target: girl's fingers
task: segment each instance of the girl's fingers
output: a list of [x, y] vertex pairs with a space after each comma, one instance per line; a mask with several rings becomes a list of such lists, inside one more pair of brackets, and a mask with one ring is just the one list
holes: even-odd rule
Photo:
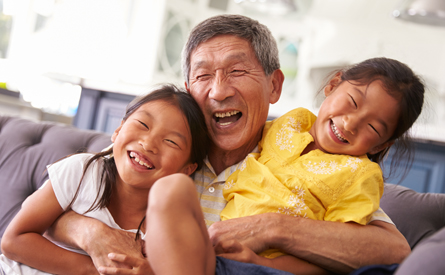
[[132, 257], [127, 255], [115, 253], [110, 253], [109, 252], [108, 257], [110, 260], [125, 264], [134, 267], [140, 266], [145, 260], [146, 259], [135, 258], [137, 257]]

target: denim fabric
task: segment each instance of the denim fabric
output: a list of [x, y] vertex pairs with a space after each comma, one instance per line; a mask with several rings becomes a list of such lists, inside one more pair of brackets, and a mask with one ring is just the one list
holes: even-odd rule
[[373, 265], [365, 266], [354, 271], [349, 274], [350, 275], [389, 275], [394, 274], [395, 271], [399, 265], [400, 264], [393, 264], [391, 265]]
[[231, 260], [221, 257], [217, 256], [215, 274], [218, 275], [231, 275], [235, 274], [238, 275], [291, 275], [291, 273], [267, 267], [249, 263], [245, 263]]

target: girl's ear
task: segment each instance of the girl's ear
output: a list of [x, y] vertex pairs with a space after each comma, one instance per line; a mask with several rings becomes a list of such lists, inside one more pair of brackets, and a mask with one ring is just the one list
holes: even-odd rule
[[118, 134], [120, 131], [123, 125], [124, 121], [121, 121], [121, 125], [116, 129], [112, 135], [111, 139], [112, 143], [114, 143], [116, 138], [118, 135]]
[[182, 170], [183, 173], [189, 176], [196, 170], [198, 166], [197, 163], [189, 163], [191, 164], [187, 164]]
[[325, 86], [324, 91], [325, 96], [329, 96], [339, 84], [341, 81], [341, 77], [342, 73], [341, 72], [337, 72], [334, 77], [332, 77], [328, 84]]
[[372, 148], [368, 153], [372, 155], [373, 155], [378, 153], [386, 148], [387, 148], [393, 145], [394, 143], [394, 141], [389, 141]]

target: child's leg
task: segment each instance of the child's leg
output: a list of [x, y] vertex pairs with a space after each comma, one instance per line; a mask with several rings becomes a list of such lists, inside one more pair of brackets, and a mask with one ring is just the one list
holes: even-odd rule
[[214, 274], [216, 257], [211, 243], [209, 237], [195, 187], [191, 178], [183, 174], [177, 174], [160, 179], [156, 182], [150, 190], [148, 204], [146, 228], [146, 249], [147, 257], [153, 270], [157, 274]]

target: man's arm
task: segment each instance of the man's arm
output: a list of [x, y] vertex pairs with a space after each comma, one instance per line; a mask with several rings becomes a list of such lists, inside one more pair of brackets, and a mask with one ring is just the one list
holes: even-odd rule
[[80, 215], [72, 211], [68, 211], [61, 216], [46, 232], [46, 236], [51, 239], [61, 242], [73, 247], [82, 249], [90, 255], [96, 268], [100, 266], [105, 266], [126, 267], [118, 263], [111, 261], [108, 256], [109, 253], [123, 254], [135, 257], [143, 258], [141, 251], [141, 243], [135, 241], [135, 234], [121, 230], [111, 228], [98, 220]]
[[274, 258], [266, 258], [257, 254], [246, 246], [235, 240], [221, 242], [214, 247], [216, 255], [229, 259], [241, 262], [252, 263], [259, 265], [266, 266], [285, 271], [295, 274], [304, 275], [304, 274], [319, 275], [332, 274], [329, 272], [322, 268], [290, 255], [284, 255]]
[[215, 245], [220, 242], [232, 239], [236, 239], [256, 252], [260, 252], [270, 248], [276, 248], [324, 268], [338, 273], [347, 273], [362, 266], [373, 264], [387, 264], [400, 263], [410, 252], [410, 248], [406, 240], [394, 225], [379, 221], [374, 221], [365, 226], [352, 223], [344, 223], [325, 221], [321, 221], [289, 216], [275, 213], [268, 213], [229, 220], [213, 224], [209, 229], [210, 237]]

